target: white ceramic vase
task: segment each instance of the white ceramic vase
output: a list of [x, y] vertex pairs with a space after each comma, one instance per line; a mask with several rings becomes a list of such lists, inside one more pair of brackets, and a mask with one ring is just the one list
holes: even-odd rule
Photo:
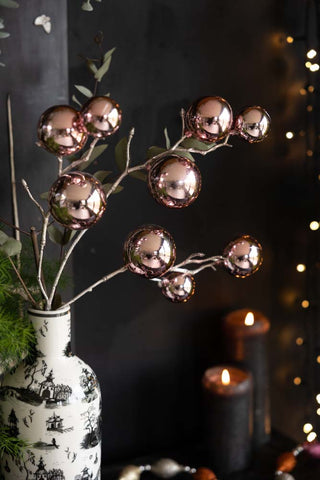
[[99, 480], [101, 461], [101, 396], [98, 381], [92, 369], [71, 352], [70, 344], [71, 338], [70, 309], [66, 308], [56, 311], [47, 311], [30, 310], [29, 315], [36, 331], [37, 345], [33, 363], [20, 365], [14, 372], [5, 376], [0, 392], [0, 404], [3, 415], [4, 424], [8, 426], [12, 435], [24, 440], [30, 445], [21, 460], [5, 456], [2, 460], [2, 472], [6, 480]]

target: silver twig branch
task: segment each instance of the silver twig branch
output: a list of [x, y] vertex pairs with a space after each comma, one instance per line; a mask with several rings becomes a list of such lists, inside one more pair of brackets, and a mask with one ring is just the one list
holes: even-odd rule
[[43, 221], [41, 236], [40, 245], [39, 261], [37, 275], [37, 280], [44, 298], [45, 298], [46, 302], [48, 302], [48, 296], [44, 285], [42, 279], [42, 268], [44, 252], [46, 244], [46, 240], [48, 224], [50, 216], [50, 212], [44, 214]]
[[25, 179], [22, 179], [21, 181], [24, 188], [32, 202], [36, 205], [39, 210], [41, 214], [43, 219], [44, 219], [46, 215], [43, 208], [42, 207], [37, 201], [32, 194], [27, 183]]
[[71, 170], [72, 170], [83, 163], [88, 162], [95, 147], [100, 138], [96, 137], [91, 143], [89, 148], [88, 150], [80, 159], [76, 160], [73, 162], [67, 167], [61, 171], [61, 174], [64, 174]]
[[58, 284], [64, 269], [73, 251], [78, 243], [88, 230], [89, 229], [85, 229], [80, 232], [77, 236], [68, 250], [67, 250], [61, 263], [59, 269], [55, 278], [53, 284], [50, 296], [47, 301], [47, 305], [46, 309], [50, 311], [52, 304], [53, 300], [56, 290]]
[[61, 176], [63, 167], [63, 157], [59, 156], [57, 156], [58, 164], [58, 176]]
[[125, 266], [111, 273], [104, 276], [99, 280], [91, 285], [86, 289], [81, 292], [68, 302], [64, 304], [61, 308], [66, 308], [64, 307], [69, 306], [86, 294], [91, 292], [99, 285], [106, 282], [117, 275], [123, 273], [127, 271], [127, 266]]

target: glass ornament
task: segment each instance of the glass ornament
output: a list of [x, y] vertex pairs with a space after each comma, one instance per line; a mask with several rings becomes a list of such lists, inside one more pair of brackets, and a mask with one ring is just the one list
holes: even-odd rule
[[164, 296], [170, 300], [175, 303], [179, 303], [186, 302], [192, 297], [195, 291], [195, 281], [192, 275], [188, 273], [176, 272], [173, 271], [164, 276], [161, 283], [162, 288], [162, 292]]
[[266, 110], [259, 106], [250, 106], [241, 111], [237, 116], [235, 120], [235, 130], [240, 136], [246, 140], [251, 143], [256, 143], [261, 141], [265, 139], [270, 131], [271, 119], [269, 115]]
[[104, 138], [109, 136], [116, 132], [119, 128], [121, 123], [122, 113], [120, 107], [115, 101], [108, 97], [102, 96], [95, 96], [88, 100], [80, 111], [83, 123], [88, 133], [93, 137]]
[[78, 230], [86, 229], [94, 225], [100, 219], [106, 208], [106, 197], [101, 183], [93, 176], [87, 173], [81, 172], [70, 172], [59, 177], [52, 186], [49, 193], [49, 203], [51, 213], [58, 223], [69, 229]]
[[151, 472], [160, 477], [166, 479], [170, 478], [174, 476], [178, 473], [184, 471], [184, 467], [175, 461], [171, 459], [167, 458], [163, 458], [158, 461], [152, 465], [151, 466]]
[[83, 126], [81, 118], [78, 112], [72, 107], [65, 105], [58, 105], [47, 109], [41, 116], [38, 125], [38, 137], [40, 145], [48, 151], [58, 156], [67, 156], [75, 153], [81, 150], [84, 146], [88, 137], [86, 132]]
[[155, 161], [151, 166], [148, 173], [148, 185], [150, 192], [157, 202], [164, 206], [171, 208], [183, 208], [188, 206], [195, 201], [199, 194], [201, 189], [201, 174], [196, 164], [187, 158], [172, 154]]
[[185, 135], [189, 137], [193, 136], [194, 137], [201, 141], [210, 142], [216, 142], [223, 139], [230, 133], [233, 122], [233, 115], [231, 107], [227, 101], [221, 97], [217, 96], [211, 97], [203, 97], [192, 104], [188, 110], [185, 117]]
[[235, 277], [244, 278], [253, 274], [258, 270], [262, 263], [262, 248], [258, 241], [249, 235], [244, 235], [230, 242], [226, 247], [223, 253], [224, 259], [224, 264], [228, 272], [235, 276]]
[[131, 232], [126, 241], [124, 247], [124, 261], [130, 271], [148, 278], [153, 278], [161, 276], [166, 273], [173, 264], [176, 257], [176, 249], [174, 241], [170, 234], [166, 230], [159, 226], [153, 225], [145, 225]]

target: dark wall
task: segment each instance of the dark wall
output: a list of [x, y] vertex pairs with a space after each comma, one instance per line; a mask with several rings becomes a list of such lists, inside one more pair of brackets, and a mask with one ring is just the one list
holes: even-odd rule
[[[292, 390], [291, 380], [301, 366], [293, 344], [300, 327], [299, 299], [304, 290], [303, 280], [295, 274], [295, 265], [304, 260], [306, 249], [303, 232], [308, 223], [311, 201], [306, 178], [302, 145], [284, 143], [284, 133], [298, 123], [301, 106], [296, 93], [304, 80], [295, 55], [305, 54], [299, 46], [295, 53], [283, 41], [287, 31], [299, 30], [302, 19], [302, 2], [207, 0], [158, 0], [121, 1], [102, 0], [91, 13], [80, 11], [80, 2], [68, 2], [68, 23], [70, 94], [76, 93], [72, 84], [93, 85], [78, 54], [95, 55], [92, 39], [99, 29], [105, 33], [105, 48], [118, 47], [101, 93], [110, 92], [123, 109], [123, 125], [98, 163], [98, 169], [114, 169], [113, 146], [135, 125], [136, 133], [133, 143], [133, 163], [142, 163], [149, 145], [164, 145], [163, 130], [167, 125], [172, 140], [180, 136], [179, 110], [202, 95], [220, 95], [230, 102], [235, 112], [245, 105], [263, 105], [273, 118], [273, 132], [265, 142], [252, 146], [233, 137], [234, 149], [222, 149], [197, 161], [203, 177], [202, 193], [194, 204], [179, 212], [160, 207], [150, 196], [144, 183], [131, 178], [124, 181], [125, 190], [110, 199], [104, 218], [88, 233], [74, 255], [75, 291], [80, 291], [98, 278], [122, 266], [122, 245], [128, 233], [140, 224], [155, 223], [167, 228], [177, 242], [178, 262], [196, 250], [218, 255], [233, 237], [248, 232], [263, 244], [265, 262], [260, 272], [245, 280], [236, 279], [224, 272], [205, 271], [197, 276], [197, 292], [189, 303], [179, 306], [168, 302], [154, 283], [126, 273], [114, 279], [79, 301], [74, 310], [77, 353], [93, 367], [99, 377], [103, 393], [104, 425], [104, 462], [193, 441], [199, 438], [200, 408], [200, 379], [205, 368], [224, 359], [220, 330], [222, 315], [233, 309], [247, 307], [262, 310], [272, 321], [270, 358], [272, 375], [273, 425], [298, 439], [303, 416], [304, 390]], [[6, 24], [13, 34], [1, 47], [7, 66], [2, 72], [1, 95], [3, 105], [7, 91], [12, 91], [18, 177], [28, 177], [35, 193], [44, 192], [54, 177], [51, 156], [34, 146], [38, 116], [51, 105], [67, 102], [67, 43], [66, 2], [29, 2], [18, 11], [6, 11]], [[49, 36], [32, 24], [34, 18], [43, 13], [52, 16], [53, 30]], [[0, 194], [2, 216], [8, 212], [7, 166], [2, 165], [5, 178]], [[21, 200], [23, 224], [29, 225], [34, 210]], [[7, 157], [6, 137], [3, 133], [2, 154]], [[6, 120], [4, 107], [0, 113], [4, 133]]]

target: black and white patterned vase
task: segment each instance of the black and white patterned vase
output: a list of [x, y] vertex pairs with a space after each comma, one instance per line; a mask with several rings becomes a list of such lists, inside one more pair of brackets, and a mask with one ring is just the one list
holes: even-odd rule
[[101, 452], [101, 396], [98, 381], [92, 369], [76, 356], [72, 354], [70, 346], [71, 336], [70, 310], [67, 308], [56, 311], [47, 311], [30, 310], [29, 315], [36, 332], [37, 344], [32, 361], [27, 364], [21, 364], [14, 372], [5, 376], [0, 392], [0, 401], [4, 422], [13, 436], [25, 440], [29, 445], [22, 459], [16, 459], [6, 456], [2, 459], [2, 470], [5, 480], [85, 480], [100, 480]]

